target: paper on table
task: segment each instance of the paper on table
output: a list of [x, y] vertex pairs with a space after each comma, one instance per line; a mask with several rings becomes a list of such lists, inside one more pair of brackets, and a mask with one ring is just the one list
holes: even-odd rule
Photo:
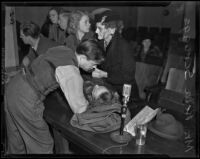
[[128, 132], [133, 136], [135, 136], [135, 128], [136, 124], [145, 124], [151, 121], [156, 115], [160, 109], [160, 108], [155, 109], [155, 110], [149, 107], [150, 106], [146, 106], [130, 121], [128, 121], [130, 122], [126, 124], [124, 128], [124, 131]]

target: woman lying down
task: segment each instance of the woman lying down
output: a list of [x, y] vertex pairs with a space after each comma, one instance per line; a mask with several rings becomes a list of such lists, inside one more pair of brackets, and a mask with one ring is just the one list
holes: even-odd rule
[[[86, 111], [80, 114], [74, 114], [70, 122], [72, 126], [85, 130], [95, 132], [103, 133], [112, 131], [120, 128], [121, 120], [121, 106], [118, 93], [113, 90], [112, 89], [112, 88], [107, 86], [103, 83], [90, 80], [86, 80], [84, 83], [84, 94], [87, 99], [90, 103]], [[127, 114], [125, 122], [126, 123], [131, 120], [130, 119], [130, 113], [128, 109], [127, 110]]]
[[92, 81], [88, 80], [84, 82], [84, 94], [86, 97], [90, 104], [88, 109], [91, 109], [89, 108], [94, 107], [100, 105], [110, 105], [115, 103], [119, 103], [119, 97], [118, 93], [113, 90], [110, 88], [106, 87], [103, 83], [99, 84], [99, 83]]

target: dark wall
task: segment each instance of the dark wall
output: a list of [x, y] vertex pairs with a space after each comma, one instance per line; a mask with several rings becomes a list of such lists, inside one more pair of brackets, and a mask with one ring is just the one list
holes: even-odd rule
[[[31, 20], [35, 22], [41, 26], [43, 23], [46, 17], [48, 11], [50, 7], [46, 6], [47, 7], [39, 7], [41, 6], [35, 7], [16, 7], [16, 19], [20, 22], [22, 22], [27, 20]], [[122, 6], [120, 7], [102, 7], [105, 8], [109, 8], [117, 12], [120, 16], [124, 22], [125, 26], [128, 27], [132, 26], [136, 26], [137, 20], [137, 8], [135, 7]], [[78, 9], [83, 10], [90, 12], [95, 9], [101, 7], [91, 7], [87, 6], [89, 7], [63, 7], [70, 11]]]

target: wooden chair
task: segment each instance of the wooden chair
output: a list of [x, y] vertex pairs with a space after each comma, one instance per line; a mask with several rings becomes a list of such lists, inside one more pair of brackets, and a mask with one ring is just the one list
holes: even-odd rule
[[165, 88], [161, 90], [161, 92], [159, 96], [158, 104], [160, 107], [170, 109], [175, 110], [181, 113], [182, 115], [184, 112], [184, 107], [185, 107], [184, 103], [185, 89], [185, 85], [184, 70], [182, 70], [175, 68], [170, 68], [169, 74], [167, 80], [167, 82]]
[[146, 97], [146, 93], [144, 92], [144, 88], [147, 87], [149, 87], [158, 83], [158, 79], [159, 80], [162, 73], [162, 67], [156, 65], [144, 63], [145, 62], [136, 62], [136, 71], [135, 76], [139, 91], [139, 94], [141, 99], [145, 99]]
[[152, 102], [156, 104], [157, 104], [158, 98], [161, 91], [161, 90], [165, 88], [168, 78], [169, 74], [169, 70], [172, 68], [176, 68], [180, 70], [184, 70], [184, 56], [180, 56], [175, 54], [169, 54], [167, 58], [167, 59], [163, 65], [162, 75], [161, 73], [160, 78], [156, 84], [154, 85], [149, 86], [144, 89], [144, 90], [146, 94], [146, 99], [149, 103], [150, 101]]

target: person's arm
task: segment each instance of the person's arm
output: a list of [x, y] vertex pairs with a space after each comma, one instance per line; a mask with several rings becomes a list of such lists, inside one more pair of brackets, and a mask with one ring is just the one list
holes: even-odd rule
[[78, 68], [72, 65], [68, 65], [66, 66], [61, 66], [57, 67], [55, 73], [56, 79], [60, 86], [71, 108], [74, 113], [81, 113], [87, 110], [88, 102], [85, 98], [83, 92], [83, 80], [81, 76]]

